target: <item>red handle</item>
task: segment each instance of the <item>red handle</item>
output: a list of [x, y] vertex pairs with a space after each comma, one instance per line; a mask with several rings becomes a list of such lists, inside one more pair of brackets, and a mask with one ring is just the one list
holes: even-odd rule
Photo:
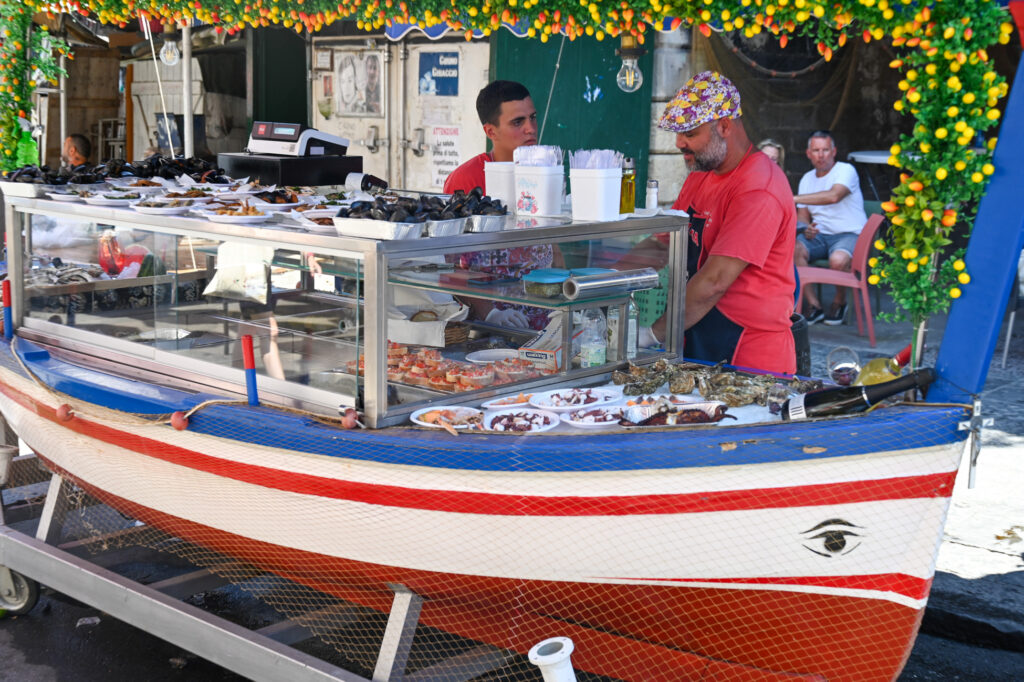
[[255, 369], [255, 363], [253, 345], [253, 339], [251, 335], [243, 335], [241, 339], [242, 345], [244, 370]]
[[4, 280], [2, 283], [2, 301], [3, 307], [8, 308], [12, 307], [11, 290], [11, 284], [10, 280]]

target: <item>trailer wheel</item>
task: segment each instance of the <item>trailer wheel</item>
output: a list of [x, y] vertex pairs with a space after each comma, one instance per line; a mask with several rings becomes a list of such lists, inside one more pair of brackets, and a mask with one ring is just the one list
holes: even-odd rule
[[[7, 615], [16, 616], [26, 614], [33, 609], [39, 599], [39, 584], [34, 580], [28, 578], [14, 571], [9, 571], [14, 588], [13, 594], [6, 593], [0, 588], [0, 612], [6, 611]], [[0, 566], [0, 570], [4, 570], [4, 567]]]

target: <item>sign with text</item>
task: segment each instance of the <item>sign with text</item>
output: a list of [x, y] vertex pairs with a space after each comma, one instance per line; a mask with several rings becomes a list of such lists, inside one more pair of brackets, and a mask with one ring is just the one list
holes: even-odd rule
[[460, 127], [454, 126], [436, 126], [432, 128], [433, 140], [433, 148], [431, 154], [431, 184], [436, 187], [443, 187], [445, 180], [461, 163], [459, 145]]
[[418, 91], [420, 95], [453, 96], [458, 96], [459, 58], [459, 52], [420, 52], [419, 57], [419, 82]]

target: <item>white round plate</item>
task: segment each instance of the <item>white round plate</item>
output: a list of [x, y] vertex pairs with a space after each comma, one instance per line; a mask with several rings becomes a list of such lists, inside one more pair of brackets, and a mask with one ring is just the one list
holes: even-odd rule
[[336, 228], [333, 224], [329, 225], [322, 225], [309, 221], [305, 221], [295, 225], [298, 227], [309, 232], [327, 234], [336, 234]]
[[269, 214], [255, 215], [236, 215], [209, 213], [202, 214], [209, 220], [213, 222], [229, 224], [256, 224], [264, 222], [268, 220], [270, 216]]
[[519, 354], [517, 350], [513, 349], [487, 349], [469, 353], [464, 357], [468, 361], [477, 364], [486, 364], [514, 358], [518, 358]]
[[490, 411], [485, 414], [483, 419], [484, 429], [490, 431], [492, 420], [497, 417], [508, 414], [515, 414], [519, 413], [534, 414], [545, 416], [550, 419], [550, 424], [535, 427], [528, 431], [517, 432], [513, 431], [504, 431], [500, 433], [513, 433], [518, 435], [522, 435], [542, 433], [548, 431], [557, 427], [560, 422], [559, 415], [551, 411], [519, 407], [494, 411]]
[[75, 202], [82, 201], [82, 197], [76, 193], [64, 193], [52, 192], [47, 194], [51, 200], [62, 202]]
[[145, 214], [156, 215], [177, 215], [182, 214], [191, 210], [191, 206], [186, 205], [184, 206], [164, 207], [142, 206], [138, 204], [131, 204], [132, 208], [138, 212]]
[[[496, 398], [482, 403], [481, 408], [487, 410], [501, 410], [517, 408], [529, 408], [529, 400], [532, 394], [530, 393], [522, 393], [515, 396], [504, 396], [500, 398]], [[517, 397], [520, 395], [524, 396], [526, 400], [516, 403], [504, 402]]]
[[[439, 406], [435, 407], [424, 408], [415, 411], [411, 414], [410, 419], [414, 424], [430, 428], [444, 428], [443, 426], [422, 421], [420, 417], [426, 413], [437, 410], [450, 410], [461, 416], [464, 415], [469, 417], [475, 414], [483, 414], [480, 410], [473, 408], [461, 406]], [[467, 425], [452, 426], [456, 429], [465, 429], [469, 427], [468, 423]]]
[[[622, 397], [621, 393], [615, 390], [598, 388], [586, 389], [579, 389], [565, 388], [546, 392], [534, 393], [530, 400], [530, 405], [540, 409], [561, 412], [572, 411], [584, 408], [604, 407], [621, 401]], [[588, 391], [598, 397], [597, 401], [585, 404], [563, 405], [556, 405], [552, 403], [552, 398], [557, 395], [567, 396], [575, 392]]]
[[97, 195], [84, 198], [85, 202], [91, 205], [104, 206], [127, 206], [133, 202], [139, 200], [138, 198], [124, 199], [120, 198], [116, 199], [111, 199], [101, 195]]
[[[586, 407], [563, 413], [560, 416], [562, 422], [578, 428], [587, 429], [599, 429], [618, 426], [621, 415], [622, 408], [620, 405], [619, 407], [602, 407], [592, 408]], [[578, 411], [590, 411], [593, 410], [598, 410], [603, 413], [613, 413], [617, 416], [614, 421], [596, 423], [579, 421], [572, 418]]]

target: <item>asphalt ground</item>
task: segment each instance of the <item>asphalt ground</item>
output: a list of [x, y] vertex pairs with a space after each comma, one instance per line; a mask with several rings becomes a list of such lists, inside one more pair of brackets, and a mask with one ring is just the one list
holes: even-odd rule
[[[956, 484], [930, 597], [919, 636], [899, 681], [1005, 681], [1024, 680], [1024, 424], [1024, 314], [1011, 345], [1006, 369], [1000, 367], [1005, 324], [982, 397], [985, 413], [995, 418], [995, 426], [985, 430], [974, 489], [968, 487], [966, 458]], [[27, 615], [0, 620], [0, 682], [99, 681], [121, 680], [202, 681], [234, 680], [243, 678], [61, 594], [45, 591], [38, 606]], [[810, 328], [813, 374], [824, 375], [827, 354], [838, 345], [853, 348], [862, 360], [894, 354], [910, 340], [909, 324], [876, 322], [877, 347], [871, 348], [865, 338], [859, 337], [851, 316], [847, 324], [834, 327], [817, 324]], [[925, 364], [933, 361], [946, 322], [942, 316], [931, 321]], [[206, 599], [206, 607], [239, 615], [245, 603], [223, 595]], [[522, 679], [531, 679], [531, 671], [524, 670]]]

